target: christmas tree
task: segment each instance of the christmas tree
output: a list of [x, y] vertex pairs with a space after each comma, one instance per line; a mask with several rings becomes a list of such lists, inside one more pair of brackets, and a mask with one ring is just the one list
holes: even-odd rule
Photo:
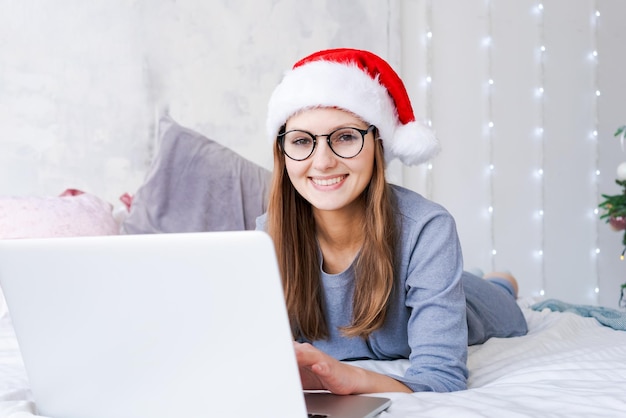
[[[611, 195], [601, 194], [605, 200], [598, 205], [603, 211], [600, 218], [605, 220], [611, 227], [614, 231], [624, 231], [622, 242], [624, 248], [620, 256], [620, 260], [624, 260], [626, 249], [626, 162], [622, 162], [617, 169], [617, 177], [615, 181], [623, 191], [619, 194], [615, 195]], [[624, 141], [626, 134], [626, 124], [618, 128], [614, 136], [619, 138], [623, 151], [624, 149]], [[626, 283], [621, 285], [619, 307], [626, 307]]]

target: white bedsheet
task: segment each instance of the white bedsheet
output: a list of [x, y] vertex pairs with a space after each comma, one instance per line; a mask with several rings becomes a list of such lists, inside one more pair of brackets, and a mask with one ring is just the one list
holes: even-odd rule
[[[471, 347], [468, 363], [470, 369], [469, 390], [447, 393], [384, 394], [393, 400], [391, 407], [381, 414], [381, 418], [436, 417], [626, 417], [626, 332], [613, 330], [600, 324], [594, 319], [581, 317], [571, 313], [535, 312], [528, 308], [529, 301], [520, 302], [529, 324], [529, 334], [523, 337], [506, 339], [492, 339], [483, 345]], [[36, 415], [26, 376], [10, 321], [6, 315], [0, 319], [0, 417], [31, 418]], [[385, 362], [363, 361], [358, 365], [376, 370], [401, 373], [407, 365], [406, 361]]]

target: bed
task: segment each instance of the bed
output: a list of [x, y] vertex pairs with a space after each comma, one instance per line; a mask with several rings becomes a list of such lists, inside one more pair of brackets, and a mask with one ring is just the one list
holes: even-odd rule
[[[530, 308], [531, 300], [519, 300], [529, 325], [529, 332], [526, 336], [507, 339], [492, 339], [481, 345], [470, 347], [468, 364], [470, 369], [469, 390], [447, 393], [384, 394], [392, 399], [391, 407], [380, 416], [389, 418], [428, 417], [618, 417], [626, 414], [626, 332], [615, 330], [601, 324], [594, 318], [584, 317], [570, 312], [536, 311]], [[23, 418], [36, 416], [36, 410], [28, 385], [28, 381], [8, 314], [4, 312], [0, 320], [0, 417]], [[390, 362], [362, 361], [358, 365], [380, 371], [401, 371], [407, 364], [403, 361]]]
[[[530, 328], [527, 336], [504, 339], [493, 338], [481, 345], [469, 347], [469, 390], [451, 393], [386, 393], [392, 400], [391, 406], [381, 417], [567, 417], [626, 417], [626, 331], [577, 310], [563, 312], [538, 306], [539, 299], [523, 298], [518, 301]], [[178, 125], [170, 119], [163, 119], [160, 150], [142, 186], [132, 198], [125, 194], [116, 206], [88, 193], [70, 190], [60, 196], [31, 198], [0, 198], [0, 238], [24, 238], [29, 236], [92, 235], [126, 233], [161, 233], [198, 230], [252, 229], [256, 215], [264, 210], [269, 177], [267, 171], [244, 160], [215, 143]], [[37, 416], [36, 410], [10, 317], [0, 293], [0, 417], [23, 418]], [[402, 374], [408, 362], [400, 361], [358, 361], [356, 365], [378, 371]], [[173, 161], [165, 155], [186, 156], [186, 152], [171, 153], [171, 147], [192, 147], [194, 161]], [[220, 164], [228, 168], [217, 179], [197, 181], [198, 173], [206, 173], [208, 165], [214, 172]], [[186, 167], [185, 175], [172, 176], [172, 171], [181, 166]]]

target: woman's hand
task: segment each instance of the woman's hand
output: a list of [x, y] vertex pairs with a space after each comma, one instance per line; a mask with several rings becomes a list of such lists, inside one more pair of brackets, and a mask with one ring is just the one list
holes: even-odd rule
[[310, 344], [294, 342], [294, 347], [302, 384], [304, 390], [326, 390], [339, 395], [382, 392], [412, 392], [409, 388], [400, 382], [387, 376], [383, 375], [341, 362], [314, 347]]
[[356, 389], [355, 381], [359, 379], [358, 372], [355, 367], [344, 364], [314, 347], [311, 344], [294, 342], [294, 346], [302, 383], [304, 390], [328, 390], [337, 394], [348, 394], [355, 393]]

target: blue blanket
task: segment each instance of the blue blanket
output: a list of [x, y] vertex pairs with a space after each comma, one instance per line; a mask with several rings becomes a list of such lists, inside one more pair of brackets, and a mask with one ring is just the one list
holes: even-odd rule
[[599, 306], [583, 305], [570, 304], [554, 299], [549, 299], [535, 304], [531, 306], [531, 309], [538, 311], [545, 309], [550, 309], [551, 311], [566, 312], [571, 312], [584, 317], [590, 317], [594, 318], [603, 325], [618, 330], [626, 331], [626, 312], [622, 312], [614, 309]]

